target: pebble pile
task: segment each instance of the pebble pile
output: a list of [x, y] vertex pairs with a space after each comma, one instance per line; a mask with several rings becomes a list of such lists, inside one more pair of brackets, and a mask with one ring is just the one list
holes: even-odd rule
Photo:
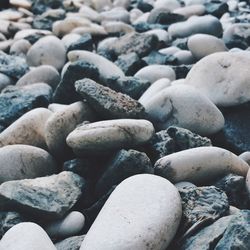
[[230, 249], [245, 250], [250, 249], [250, 45], [250, 5], [248, 1], [236, 0], [0, 0], [0, 250], [211, 250]]

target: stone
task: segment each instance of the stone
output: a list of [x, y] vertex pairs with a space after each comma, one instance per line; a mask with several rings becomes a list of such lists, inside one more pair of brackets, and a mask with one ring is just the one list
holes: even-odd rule
[[[186, 78], [186, 84], [190, 85], [199, 89], [203, 93], [216, 105], [225, 107], [229, 107], [238, 105], [246, 102], [250, 100], [250, 88], [248, 83], [250, 74], [249, 75], [250, 70], [247, 66], [250, 61], [250, 52], [234, 52], [218, 52], [211, 55], [207, 56], [195, 64], [192, 68], [188, 74]], [[240, 68], [241, 70], [241, 74], [238, 74]]]
[[112, 186], [120, 184], [123, 180], [131, 176], [138, 174], [153, 174], [154, 170], [150, 161], [146, 154], [135, 150], [119, 150], [115, 155], [108, 164], [103, 174], [97, 182], [95, 190], [96, 190], [96, 194], [100, 197], [109, 191], [112, 187]]
[[229, 8], [227, 3], [225, 2], [216, 2], [218, 3], [214, 2], [208, 2], [205, 4], [206, 12], [206, 13], [214, 16], [218, 18], [221, 18], [223, 14], [228, 12]]
[[129, 12], [123, 8], [121, 7], [115, 7], [109, 10], [105, 10], [100, 13], [101, 20], [104, 22], [105, 21], [121, 21], [125, 23], [129, 23], [130, 19]]
[[5, 54], [4, 52], [0, 51], [0, 73], [2, 73], [6, 75], [15, 79], [18, 79], [22, 77], [28, 70], [28, 66], [24, 58], [16, 56], [10, 55]]
[[202, 4], [194, 4], [190, 6], [186, 6], [179, 8], [176, 9], [172, 12], [183, 16], [186, 18], [188, 18], [192, 16], [202, 16], [205, 12], [206, 10], [204, 5]]
[[245, 161], [250, 165], [250, 152], [248, 151], [245, 152], [239, 155], [240, 158]]
[[41, 14], [45, 12], [48, 8], [51, 8], [56, 9], [62, 7], [62, 1], [60, 0], [33, 0], [32, 9], [31, 9], [33, 13], [37, 15], [37, 14]]
[[47, 107], [51, 99], [52, 95], [52, 91], [50, 87], [46, 84], [40, 83], [42, 84], [34, 84], [26, 86], [10, 86], [6, 88], [1, 92], [0, 97], [0, 125], [3, 129], [7, 127], [16, 120], [24, 114], [29, 111], [35, 108], [42, 107]]
[[75, 89], [74, 85], [75, 81], [82, 79], [86, 77], [97, 81], [99, 80], [99, 71], [97, 67], [95, 65], [84, 60], [77, 60], [77, 61], [70, 63], [68, 67], [66, 68], [61, 80], [56, 89], [53, 95], [53, 101], [57, 103], [64, 104], [69, 104], [73, 102], [79, 101], [82, 99], [80, 95], [75, 91]]
[[[46, 122], [44, 127], [46, 143], [51, 154], [60, 159], [61, 160], [68, 156], [67, 155], [70, 149], [66, 143], [66, 138], [70, 132], [72, 132], [76, 127], [76, 126], [84, 121], [95, 121], [95, 116], [93, 112], [87, 103], [81, 101], [74, 103], [63, 108], [58, 111], [54, 112], [51, 116]], [[1, 138], [1, 133], [0, 136]]]
[[8, 145], [10, 146], [0, 147], [0, 159], [1, 163], [0, 178], [0, 183], [6, 182], [14, 180], [19, 180], [27, 178], [34, 178], [48, 175], [53, 174], [57, 171], [57, 165], [55, 161], [50, 154], [46, 151], [42, 149], [33, 146], [25, 145]]
[[123, 181], [112, 193], [89, 230], [81, 246], [80, 250], [87, 249], [121, 249], [121, 250], [130, 248], [135, 249], [156, 249], [154, 250], [166, 249], [170, 242], [174, 236], [179, 224], [181, 217], [181, 202], [179, 194], [177, 190], [171, 183], [164, 179], [153, 175], [141, 174], [129, 178]]
[[82, 230], [84, 226], [85, 218], [83, 214], [77, 211], [72, 211], [67, 215], [63, 218], [52, 222], [50, 224], [46, 225], [45, 230], [50, 237], [55, 238], [65, 238], [76, 235]]
[[175, 23], [170, 25], [168, 31], [170, 35], [174, 38], [178, 38], [187, 37], [191, 35], [198, 34], [198, 33], [214, 35], [214, 36], [219, 37], [221, 36], [223, 32], [221, 23], [220, 22], [216, 17], [210, 15], [206, 15], [200, 17], [194, 16], [188, 19], [187, 21]]
[[210, 182], [215, 179], [225, 175], [229, 173], [233, 173], [245, 177], [249, 168], [249, 165], [238, 157], [229, 151], [222, 148], [207, 146], [185, 150], [165, 156], [160, 159], [156, 162], [154, 166], [155, 170], [155, 174], [162, 176], [166, 178], [174, 183], [182, 181], [187, 181], [191, 182], [195, 184], [202, 184]]
[[48, 30], [52, 30], [53, 22], [54, 21], [50, 19], [52, 18], [46, 18], [42, 16], [36, 16], [34, 19], [32, 24], [33, 28], [37, 29]]
[[9, 230], [3, 237], [0, 243], [0, 248], [2, 249], [15, 250], [25, 250], [29, 249], [46, 250], [56, 250], [55, 246], [54, 245], [49, 237], [43, 229], [38, 225], [32, 222], [23, 222], [16, 225]]
[[26, 113], [19, 118], [3, 131], [0, 134], [0, 145], [3, 146], [17, 144], [24, 144], [39, 147], [47, 150], [45, 139], [45, 125], [47, 121], [52, 114], [52, 112], [47, 109], [43, 108], [36, 108]]
[[179, 65], [189, 65], [194, 63], [195, 61], [195, 59], [192, 54], [189, 50], [181, 50], [179, 51], [174, 54], [174, 58], [176, 58], [178, 66]]
[[132, 26], [121, 21], [106, 21], [102, 24], [105, 30], [109, 35], [123, 34], [132, 33], [130, 32], [135, 32], [135, 30]]
[[67, 49], [68, 51], [69, 46], [74, 43], [78, 41], [82, 36], [78, 34], [73, 33], [69, 33], [69, 34], [63, 36], [61, 40], [62, 41], [64, 45]]
[[147, 65], [161, 64], [164, 65], [173, 65], [177, 64], [177, 58], [175, 56], [163, 54], [157, 51], [152, 51], [149, 55], [143, 58], [143, 61], [145, 61]]
[[248, 193], [248, 197], [250, 200], [250, 170], [249, 170], [246, 177], [246, 186]]
[[153, 35], [157, 36], [157, 37], [159, 41], [159, 46], [157, 47], [165, 46], [163, 45], [168, 45], [171, 41], [171, 39], [168, 32], [166, 30], [158, 28], [157, 28], [150, 30], [144, 33], [149, 35]]
[[107, 87], [103, 86], [88, 78], [84, 78], [75, 82], [76, 91], [85, 99], [96, 112], [99, 116], [105, 119], [118, 119], [125, 118], [136, 119], [140, 119], [145, 118], [146, 114], [144, 108], [140, 103], [128, 96], [124, 94], [115, 91]]
[[85, 237], [85, 235], [80, 235], [82, 236], [76, 236], [70, 237], [61, 241], [56, 243], [55, 245], [57, 250], [79, 250], [82, 243]]
[[54, 90], [60, 81], [60, 77], [59, 73], [53, 66], [47, 65], [42, 65], [35, 68], [28, 72], [17, 81], [16, 85], [19, 86], [23, 86], [35, 83], [46, 83], [53, 88]]
[[67, 53], [68, 52], [72, 50], [85, 50], [92, 51], [93, 49], [93, 43], [92, 36], [88, 33], [87, 33], [82, 36], [76, 41], [71, 44], [70, 45], [67, 49]]
[[154, 4], [154, 8], [162, 8], [167, 6], [167, 8], [171, 11], [172, 11], [180, 7], [181, 6], [178, 0], [156, 0]]
[[157, 130], [165, 129], [172, 125], [182, 127], [190, 130], [195, 133], [203, 135], [207, 135], [215, 133], [222, 129], [224, 125], [224, 119], [222, 114], [212, 102], [204, 95], [197, 90], [188, 86], [184, 84], [178, 84], [168, 87], [148, 100], [144, 102], [144, 106], [149, 118], [148, 118], [154, 125]]
[[138, 71], [134, 76], [142, 79], [147, 80], [152, 83], [162, 78], [167, 78], [171, 81], [175, 80], [176, 76], [174, 71], [170, 66], [166, 65], [150, 65], [148, 66], [147, 66]]
[[0, 73], [0, 92], [6, 87], [9, 85], [14, 85], [14, 81], [13, 78], [10, 77], [5, 74]]
[[191, 36], [188, 40], [188, 47], [191, 52], [196, 59], [199, 60], [204, 57], [211, 54], [218, 52], [227, 51], [227, 49], [223, 41], [215, 36], [203, 34], [198, 34]]
[[52, 175], [47, 177], [43, 177], [32, 179], [28, 179], [4, 182], [0, 186], [0, 210], [9, 209], [15, 205], [15, 210], [23, 211], [24, 214], [32, 215], [38, 218], [46, 218], [55, 219], [64, 217], [74, 205], [80, 197], [85, 183], [83, 179], [79, 175], [69, 172], [64, 171], [56, 175]]
[[115, 150], [129, 147], [132, 148], [139, 145], [143, 144], [150, 140], [154, 133], [154, 129], [152, 124], [148, 120], [125, 119], [117, 119], [115, 120], [111, 120], [101, 121], [83, 125], [78, 127], [73, 131], [69, 134], [66, 140], [68, 145], [73, 149], [75, 153], [89, 153], [108, 152], [111, 150]]
[[54, 36], [47, 36], [40, 39], [34, 44], [32, 46], [29, 50], [27, 54], [27, 63], [31, 66], [50, 65], [54, 67], [58, 70], [60, 70], [63, 66], [66, 60], [66, 50], [61, 40]]
[[21, 40], [18, 40], [12, 44], [9, 51], [11, 55], [20, 56], [24, 56], [26, 55], [28, 51], [31, 46], [31, 45], [28, 41], [24, 39], [19, 39]]

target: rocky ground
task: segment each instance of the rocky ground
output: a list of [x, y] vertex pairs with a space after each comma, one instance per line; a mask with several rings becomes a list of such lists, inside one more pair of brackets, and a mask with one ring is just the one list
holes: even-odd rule
[[248, 1], [234, 0], [9, 0], [0, 0], [0, 220], [0, 250], [202, 250], [250, 250], [250, 102], [250, 5]]

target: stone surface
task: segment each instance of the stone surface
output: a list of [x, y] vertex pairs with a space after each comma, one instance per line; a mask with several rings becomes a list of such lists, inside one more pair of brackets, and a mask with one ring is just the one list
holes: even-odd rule
[[82, 36], [76, 41], [71, 44], [70, 45], [67, 49], [67, 53], [68, 52], [72, 50], [85, 50], [92, 51], [93, 49], [93, 43], [92, 36], [88, 33], [87, 33]]
[[74, 173], [65, 171], [57, 175], [53, 175], [46, 177], [42, 177], [34, 179], [29, 179], [6, 182], [0, 185], [0, 210], [9, 209], [14, 206], [16, 210], [23, 211], [24, 214], [32, 215], [36, 217], [50, 218], [54, 219], [63, 217], [70, 210], [80, 197], [84, 186], [84, 181], [81, 177]]
[[166, 248], [174, 236], [179, 224], [181, 217], [181, 204], [180, 197], [176, 188], [168, 181], [153, 175], [142, 174], [134, 176], [127, 179], [120, 184], [111, 195], [88, 232], [82, 244], [80, 249], [119, 249], [123, 250], [129, 248], [141, 250], [152, 249], [158, 250]]
[[76, 236], [70, 237], [66, 239], [56, 243], [55, 245], [57, 250], [79, 250], [82, 243], [85, 237], [85, 235], [80, 235], [82, 236]]

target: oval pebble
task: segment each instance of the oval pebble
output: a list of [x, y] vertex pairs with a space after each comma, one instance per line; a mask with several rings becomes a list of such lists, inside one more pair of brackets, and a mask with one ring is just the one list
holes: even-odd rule
[[248, 192], [248, 196], [250, 200], [250, 170], [249, 170], [247, 175], [246, 178], [246, 187]]
[[124, 250], [128, 249], [145, 250], [165, 250], [176, 233], [181, 217], [182, 212], [180, 195], [174, 185], [168, 181], [154, 175], [143, 174], [136, 175], [125, 180], [120, 184], [116, 188], [108, 199], [104, 206], [85, 237], [80, 250], [92, 250], [96, 249], [109, 250]]

